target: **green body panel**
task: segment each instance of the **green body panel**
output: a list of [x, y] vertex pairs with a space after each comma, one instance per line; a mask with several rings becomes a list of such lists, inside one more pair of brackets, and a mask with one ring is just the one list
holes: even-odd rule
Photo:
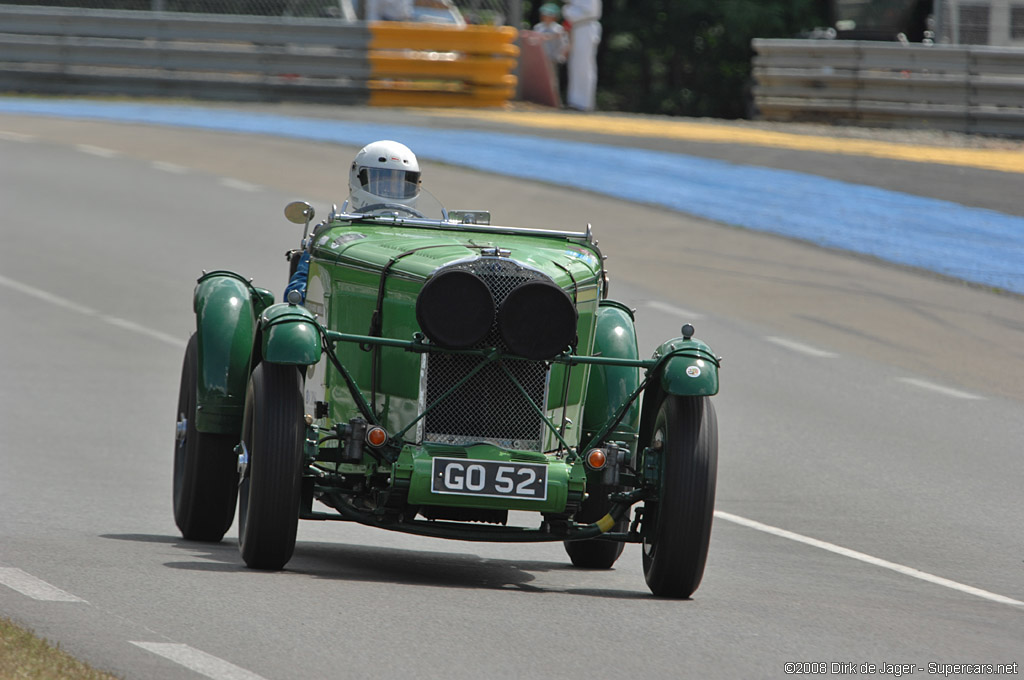
[[565, 238], [507, 234], [478, 233], [465, 229], [448, 231], [367, 223], [336, 221], [328, 228], [317, 232], [313, 250], [313, 259], [378, 272], [393, 258], [413, 250], [417, 251], [399, 259], [393, 272], [423, 281], [444, 264], [479, 255], [481, 248], [496, 247], [509, 251], [510, 258], [544, 273], [568, 290], [572, 287], [572, 277], [581, 283], [596, 276], [601, 270], [600, 256], [587, 244]]
[[[551, 367], [546, 415], [556, 425], [561, 424], [560, 434], [569, 445], [575, 446], [579, 443], [583, 431], [579, 424], [583, 419], [585, 387], [588, 383], [593, 367], [586, 365], [569, 366], [557, 363]], [[578, 335], [580, 342], [576, 353], [590, 355], [594, 347], [594, 327], [596, 323], [596, 305], [578, 305], [577, 310], [579, 314]], [[555, 450], [558, 446], [557, 439], [552, 432], [547, 432], [543, 450]]]
[[[454, 507], [504, 509], [534, 511], [548, 513], [560, 513], [565, 509], [570, 491], [581, 494], [584, 486], [582, 463], [572, 466], [552, 456], [519, 452], [512, 453], [490, 444], [478, 444], [465, 447], [429, 446], [421, 447], [406, 446], [395, 470], [396, 478], [410, 477], [408, 500], [412, 505], [434, 505]], [[548, 467], [547, 497], [544, 501], [449, 494], [436, 494], [431, 492], [432, 461], [435, 456], [506, 462], [523, 462], [546, 463]]]
[[[618, 413], [621, 408], [630, 400], [640, 385], [640, 372], [638, 367], [610, 366], [597, 365], [591, 367], [586, 394], [586, 401], [582, 422], [582, 429], [588, 439]], [[604, 299], [600, 304], [597, 315], [593, 355], [607, 358], [638, 359], [639, 355], [633, 316], [629, 308], [619, 303]], [[640, 416], [639, 404], [634, 399], [623, 417], [606, 439], [627, 443], [631, 451], [635, 452]]]
[[[677, 356], [668, 359], [662, 367], [657, 377], [660, 388], [664, 393], [682, 396], [711, 396], [717, 394], [719, 389], [718, 367], [709, 360], [701, 359], [688, 356]], [[687, 339], [677, 338], [661, 344], [653, 354], [656, 359], [670, 352], [690, 349], [700, 351], [710, 356], [714, 356], [709, 347], [701, 341], [695, 338]]]
[[261, 291], [252, 287], [244, 278], [229, 272], [213, 272], [200, 278], [194, 293], [194, 309], [197, 321], [198, 367], [196, 429], [206, 433], [235, 433], [240, 431], [243, 408], [255, 328], [255, 316], [265, 301]]
[[[377, 400], [373, 407], [381, 416], [381, 424], [390, 431], [396, 431], [417, 416], [422, 356], [402, 349], [385, 347], [379, 350]], [[380, 272], [333, 267], [329, 272], [336, 277], [331, 279], [331, 303], [327, 308], [331, 329], [347, 333], [367, 335], [375, 307], [380, 279]], [[420, 330], [415, 320], [415, 300], [423, 284], [392, 273], [386, 281], [382, 310], [381, 336], [409, 340]], [[335, 349], [340, 361], [349, 371], [368, 399], [372, 396], [373, 354], [352, 343], [340, 343]], [[330, 398], [331, 416], [337, 421], [346, 421], [358, 413], [348, 389], [334, 369], [330, 373]]]
[[262, 359], [271, 363], [293, 365], [308, 365], [317, 363], [321, 359], [322, 349], [322, 341], [320, 333], [316, 326], [313, 313], [301, 306], [284, 303], [278, 303], [267, 308], [260, 316], [260, 328]]

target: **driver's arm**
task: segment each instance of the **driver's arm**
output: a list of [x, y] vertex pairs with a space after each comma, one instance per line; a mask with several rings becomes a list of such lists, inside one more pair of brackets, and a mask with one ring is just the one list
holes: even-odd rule
[[284, 301], [287, 302], [289, 293], [293, 290], [297, 291], [301, 294], [303, 303], [305, 299], [309, 268], [310, 253], [306, 251], [302, 253], [295, 272], [292, 276], [284, 292]]

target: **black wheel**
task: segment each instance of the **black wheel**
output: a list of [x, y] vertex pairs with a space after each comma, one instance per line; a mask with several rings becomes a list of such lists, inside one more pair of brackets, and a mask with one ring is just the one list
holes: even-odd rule
[[219, 542], [233, 523], [237, 492], [237, 457], [234, 452], [237, 436], [197, 432], [195, 425], [197, 390], [198, 354], [197, 337], [194, 333], [188, 342], [183, 363], [178, 402], [173, 475], [173, 504], [175, 521], [184, 538], [190, 540]]
[[241, 476], [239, 491], [239, 545], [243, 561], [251, 568], [272, 570], [281, 569], [291, 558], [295, 546], [300, 507], [303, 446], [305, 432], [300, 374], [294, 366], [261, 363], [252, 373], [247, 390], [243, 423], [243, 463], [239, 465]]
[[654, 595], [686, 599], [696, 590], [701, 581], [707, 557], [713, 515], [717, 465], [717, 419], [713, 405], [707, 397], [682, 397], [669, 395], [665, 397], [659, 409], [651, 435], [651, 447], [661, 451], [661, 483], [657, 500], [645, 502], [643, 521], [643, 569], [648, 586]]
[[[596, 539], [564, 542], [565, 549], [575, 567], [589, 569], [610, 569], [622, 553], [624, 548], [624, 543], [615, 541]], [[588, 496], [575, 516], [576, 521], [580, 523], [590, 523], [596, 521], [608, 513], [612, 505], [606, 496], [615, 489], [600, 485], [588, 485]], [[628, 519], [623, 519], [612, 530], [616, 532], [625, 532], [628, 528]]]

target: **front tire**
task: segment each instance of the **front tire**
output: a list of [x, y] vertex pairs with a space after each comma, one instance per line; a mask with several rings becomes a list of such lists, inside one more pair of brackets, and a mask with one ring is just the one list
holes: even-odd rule
[[175, 521], [185, 540], [219, 542], [230, 527], [234, 519], [237, 490], [237, 459], [234, 452], [237, 436], [206, 433], [196, 431], [195, 420], [197, 405], [198, 355], [197, 335], [193, 334], [188, 342], [183, 363], [178, 402], [173, 475], [173, 504]]
[[[596, 539], [584, 539], [584, 540], [564, 542], [565, 549], [573, 565], [578, 568], [591, 569], [610, 569], [622, 553], [624, 548], [624, 543], [616, 541]], [[576, 521], [582, 524], [594, 522], [606, 515], [612, 506], [607, 496], [615, 489], [602, 485], [589, 485], [588, 496], [575, 516]], [[625, 532], [628, 528], [628, 519], [623, 519], [612, 530], [616, 532]]]
[[253, 372], [248, 385], [243, 422], [243, 454], [248, 453], [248, 464], [243, 469], [239, 491], [239, 545], [242, 558], [249, 568], [275, 570], [282, 569], [294, 553], [300, 509], [303, 445], [305, 435], [301, 376], [294, 366], [260, 363]]
[[669, 395], [662, 400], [651, 435], [650, 448], [660, 449], [661, 463], [661, 480], [657, 500], [645, 502], [643, 521], [643, 571], [649, 588], [657, 597], [688, 598], [696, 591], [702, 579], [709, 546], [713, 514], [716, 482], [718, 437], [716, 412], [708, 397], [685, 397]]

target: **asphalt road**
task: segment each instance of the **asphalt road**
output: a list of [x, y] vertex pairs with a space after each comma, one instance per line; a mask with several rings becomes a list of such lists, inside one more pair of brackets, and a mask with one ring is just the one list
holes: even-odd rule
[[[0, 414], [0, 611], [89, 662], [127, 678], [395, 678], [783, 677], [790, 663], [905, 664], [915, 676], [933, 675], [929, 664], [1024, 664], [1024, 550], [1021, 543], [1024, 430], [1024, 301], [918, 272], [601, 197], [445, 167], [426, 168], [425, 182], [449, 207], [490, 207], [498, 222], [577, 229], [592, 221], [612, 271], [612, 295], [636, 307], [642, 347], [650, 349], [688, 320], [725, 360], [717, 406], [721, 433], [717, 515], [704, 583], [689, 602], [652, 599], [642, 580], [639, 548], [630, 546], [610, 573], [573, 570], [560, 546], [466, 544], [392, 534], [339, 523], [303, 522], [294, 559], [283, 573], [256, 573], [242, 567], [234, 529], [221, 545], [188, 544], [177, 535], [170, 508], [172, 436], [182, 351], [192, 326], [191, 289], [201, 269], [233, 268], [278, 291], [285, 283], [284, 251], [296, 243], [300, 232], [280, 215], [287, 200], [309, 198], [321, 213], [344, 198], [347, 168], [355, 149], [247, 136], [0, 116], [0, 316]], [[990, 171], [961, 170], [957, 190], [990, 180]]]

